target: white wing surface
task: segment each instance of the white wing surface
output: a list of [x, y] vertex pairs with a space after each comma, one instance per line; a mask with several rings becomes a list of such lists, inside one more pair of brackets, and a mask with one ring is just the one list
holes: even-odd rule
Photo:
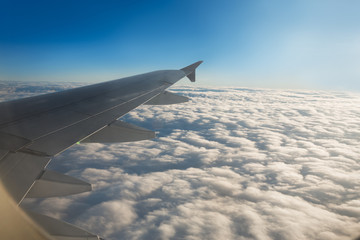
[[[75, 178], [51, 171], [45, 169], [52, 157], [60, 153], [78, 142], [113, 142], [136, 141], [155, 137], [155, 132], [122, 122], [117, 119], [142, 104], [158, 105], [180, 103], [189, 99], [164, 91], [186, 75], [191, 81], [195, 81], [195, 70], [203, 61], [199, 61], [180, 70], [162, 70], [97, 84], [23, 99], [0, 103], [0, 178], [2, 184], [15, 203], [20, 204], [25, 197], [47, 197], [68, 195], [91, 190], [91, 185]], [[51, 235], [56, 239], [97, 239], [98, 237], [83, 230], [70, 225], [48, 217], [33, 213], [29, 215]], [[0, 221], [0, 229], [3, 227]]]

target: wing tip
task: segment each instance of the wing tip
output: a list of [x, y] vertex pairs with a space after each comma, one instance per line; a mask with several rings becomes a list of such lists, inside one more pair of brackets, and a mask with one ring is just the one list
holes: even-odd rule
[[203, 63], [202, 59], [201, 61], [198, 61], [192, 64], [181, 69], [179, 70], [182, 70], [189, 79], [191, 82], [195, 82], [196, 78], [195, 80], [195, 71], [198, 66], [202, 63]]

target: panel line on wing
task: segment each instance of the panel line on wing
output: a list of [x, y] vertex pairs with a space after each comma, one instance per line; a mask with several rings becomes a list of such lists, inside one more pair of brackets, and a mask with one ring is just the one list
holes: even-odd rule
[[102, 129], [107, 125], [128, 112], [133, 109], [142, 104], [155, 95], [159, 93], [165, 89], [161, 86], [137, 97], [126, 103], [93, 116], [80, 122], [71, 125], [67, 127], [35, 140], [30, 145], [25, 148], [29, 150], [43, 152], [47, 154], [52, 156], [58, 154], [63, 151], [80, 141], [86, 138], [90, 135]]

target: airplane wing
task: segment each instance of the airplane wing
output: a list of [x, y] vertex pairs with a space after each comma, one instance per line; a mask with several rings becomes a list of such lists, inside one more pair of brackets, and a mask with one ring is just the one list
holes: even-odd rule
[[[195, 81], [195, 69], [203, 62], [200, 61], [179, 70], [162, 70], [64, 91], [0, 103], [0, 200], [6, 202], [5, 195], [9, 196], [18, 206], [24, 198], [39, 198], [70, 195], [91, 190], [91, 184], [53, 171], [45, 170], [52, 157], [79, 142], [94, 142], [103, 143], [135, 141], [153, 138], [156, 135], [152, 131], [117, 120], [130, 111], [143, 104], [156, 105], [180, 103], [189, 100], [165, 90], [186, 75], [191, 81]], [[34, 213], [28, 213], [23, 217], [20, 212], [21, 218], [28, 216], [42, 228], [35, 230], [43, 236], [50, 236], [55, 239], [99, 239], [98, 236], [64, 222], [42, 215]], [[8, 227], [9, 223], [2, 215], [0, 221], [0, 235], [5, 234], [1, 231], [11, 232]], [[8, 210], [15, 215], [19, 211], [10, 203]], [[35, 229], [31, 223], [26, 228]], [[33, 239], [43, 239], [38, 236]]]

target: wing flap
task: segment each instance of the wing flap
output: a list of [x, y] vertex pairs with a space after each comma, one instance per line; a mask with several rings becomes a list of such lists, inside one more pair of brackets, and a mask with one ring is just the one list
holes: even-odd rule
[[55, 172], [56, 171], [45, 170], [41, 177], [37, 180], [35, 182], [26, 196], [26, 198], [40, 198], [53, 197], [64, 196], [81, 193], [91, 191], [91, 184], [85, 182], [76, 178], [59, 173]]
[[154, 97], [144, 104], [147, 105], [165, 105], [183, 103], [189, 101], [189, 98], [182, 96], [166, 91], [165, 91]]
[[118, 120], [99, 131], [80, 142], [85, 143], [109, 143], [128, 142], [144, 140], [155, 138], [155, 132], [147, 129], [143, 128]]

